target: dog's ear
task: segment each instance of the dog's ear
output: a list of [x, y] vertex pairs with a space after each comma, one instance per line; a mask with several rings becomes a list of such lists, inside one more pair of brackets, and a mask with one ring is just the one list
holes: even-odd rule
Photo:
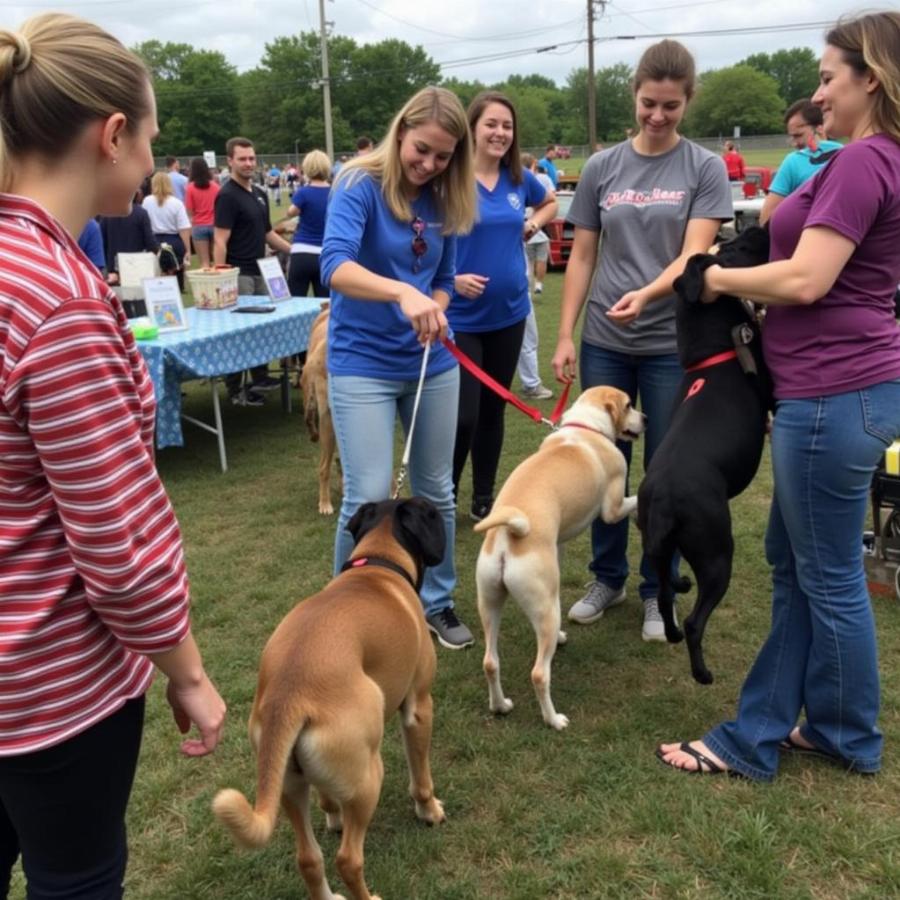
[[438, 510], [430, 501], [420, 497], [413, 497], [398, 504], [395, 514], [395, 523], [400, 533], [402, 543], [408, 548], [415, 548], [426, 566], [435, 566], [443, 559], [446, 545], [446, 534], [443, 520]]
[[363, 536], [375, 526], [379, 518], [377, 514], [378, 504], [374, 502], [369, 502], [360, 506], [345, 526], [354, 538], [354, 543], [358, 543]]
[[718, 261], [717, 256], [708, 254], [695, 254], [689, 258], [682, 273], [675, 280], [673, 286], [679, 297], [687, 304], [699, 303], [704, 290], [704, 274], [706, 269]]

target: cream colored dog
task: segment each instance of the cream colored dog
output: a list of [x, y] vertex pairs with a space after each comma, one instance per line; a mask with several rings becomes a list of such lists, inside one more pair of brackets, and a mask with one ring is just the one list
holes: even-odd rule
[[568, 725], [567, 717], [555, 711], [550, 694], [550, 666], [558, 643], [567, 640], [561, 628], [558, 546], [579, 534], [599, 515], [606, 523], [615, 523], [636, 511], [636, 497], [625, 497], [626, 461], [614, 441], [635, 438], [645, 429], [646, 416], [633, 409], [625, 392], [603, 386], [585, 390], [562, 418], [559, 429], [544, 439], [538, 451], [519, 465], [504, 484], [489, 515], [475, 526], [475, 532], [488, 532], [478, 557], [476, 572], [478, 606], [485, 637], [484, 670], [488, 681], [490, 709], [496, 713], [509, 713], [514, 703], [503, 694], [499, 675], [498, 636], [502, 607], [508, 593], [512, 595], [531, 621], [537, 637], [537, 654], [531, 676], [544, 721], [559, 731]]

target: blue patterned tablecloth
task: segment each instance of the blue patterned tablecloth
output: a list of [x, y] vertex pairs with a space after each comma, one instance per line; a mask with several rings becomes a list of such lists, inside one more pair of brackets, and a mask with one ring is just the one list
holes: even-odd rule
[[[278, 302], [274, 312], [255, 314], [235, 314], [232, 307], [223, 310], [185, 309], [188, 330], [166, 333], [153, 340], [137, 342], [151, 375], [157, 401], [156, 442], [159, 448], [184, 445], [181, 424], [181, 382], [191, 379], [226, 375], [306, 350], [312, 324], [319, 312], [321, 300], [317, 298], [294, 298]], [[240, 297], [238, 305], [269, 304], [269, 297]]]

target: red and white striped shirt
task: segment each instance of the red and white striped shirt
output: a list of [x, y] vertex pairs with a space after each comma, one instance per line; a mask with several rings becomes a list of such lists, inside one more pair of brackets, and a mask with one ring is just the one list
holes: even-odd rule
[[119, 302], [68, 233], [38, 205], [22, 197], [0, 194], [0, 756], [21, 754], [56, 744], [82, 731], [147, 690], [154, 668], [143, 654], [173, 649], [189, 631], [188, 584], [177, 520], [155, 469], [152, 446], [155, 406], [150, 379]]

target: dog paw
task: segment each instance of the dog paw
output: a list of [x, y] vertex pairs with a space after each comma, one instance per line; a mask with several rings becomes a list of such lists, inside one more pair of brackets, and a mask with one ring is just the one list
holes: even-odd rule
[[492, 713], [500, 715], [506, 715], [513, 709], [514, 705], [513, 701], [510, 698], [504, 697], [497, 703], [491, 703], [490, 708]]
[[547, 724], [555, 730], [560, 731], [568, 727], [569, 723], [568, 717], [560, 713], [556, 713], [546, 720], [545, 720]]
[[557, 641], [558, 645], [565, 645], [568, 639], [567, 632], [560, 630], [558, 635], [558, 639]]
[[331, 502], [319, 502], [319, 513], [322, 515], [334, 515], [334, 508]]
[[693, 670], [692, 673], [695, 680], [699, 683], [705, 685], [713, 684], [714, 678], [712, 672], [705, 668], [700, 670]]
[[667, 628], [665, 633], [666, 635], [666, 640], [670, 643], [679, 643], [684, 639], [684, 635], [681, 629], [675, 627], [670, 630]]
[[430, 825], [436, 825], [446, 821], [446, 816], [442, 802], [433, 796], [428, 803], [422, 804], [416, 802], [416, 814], [419, 819]]

